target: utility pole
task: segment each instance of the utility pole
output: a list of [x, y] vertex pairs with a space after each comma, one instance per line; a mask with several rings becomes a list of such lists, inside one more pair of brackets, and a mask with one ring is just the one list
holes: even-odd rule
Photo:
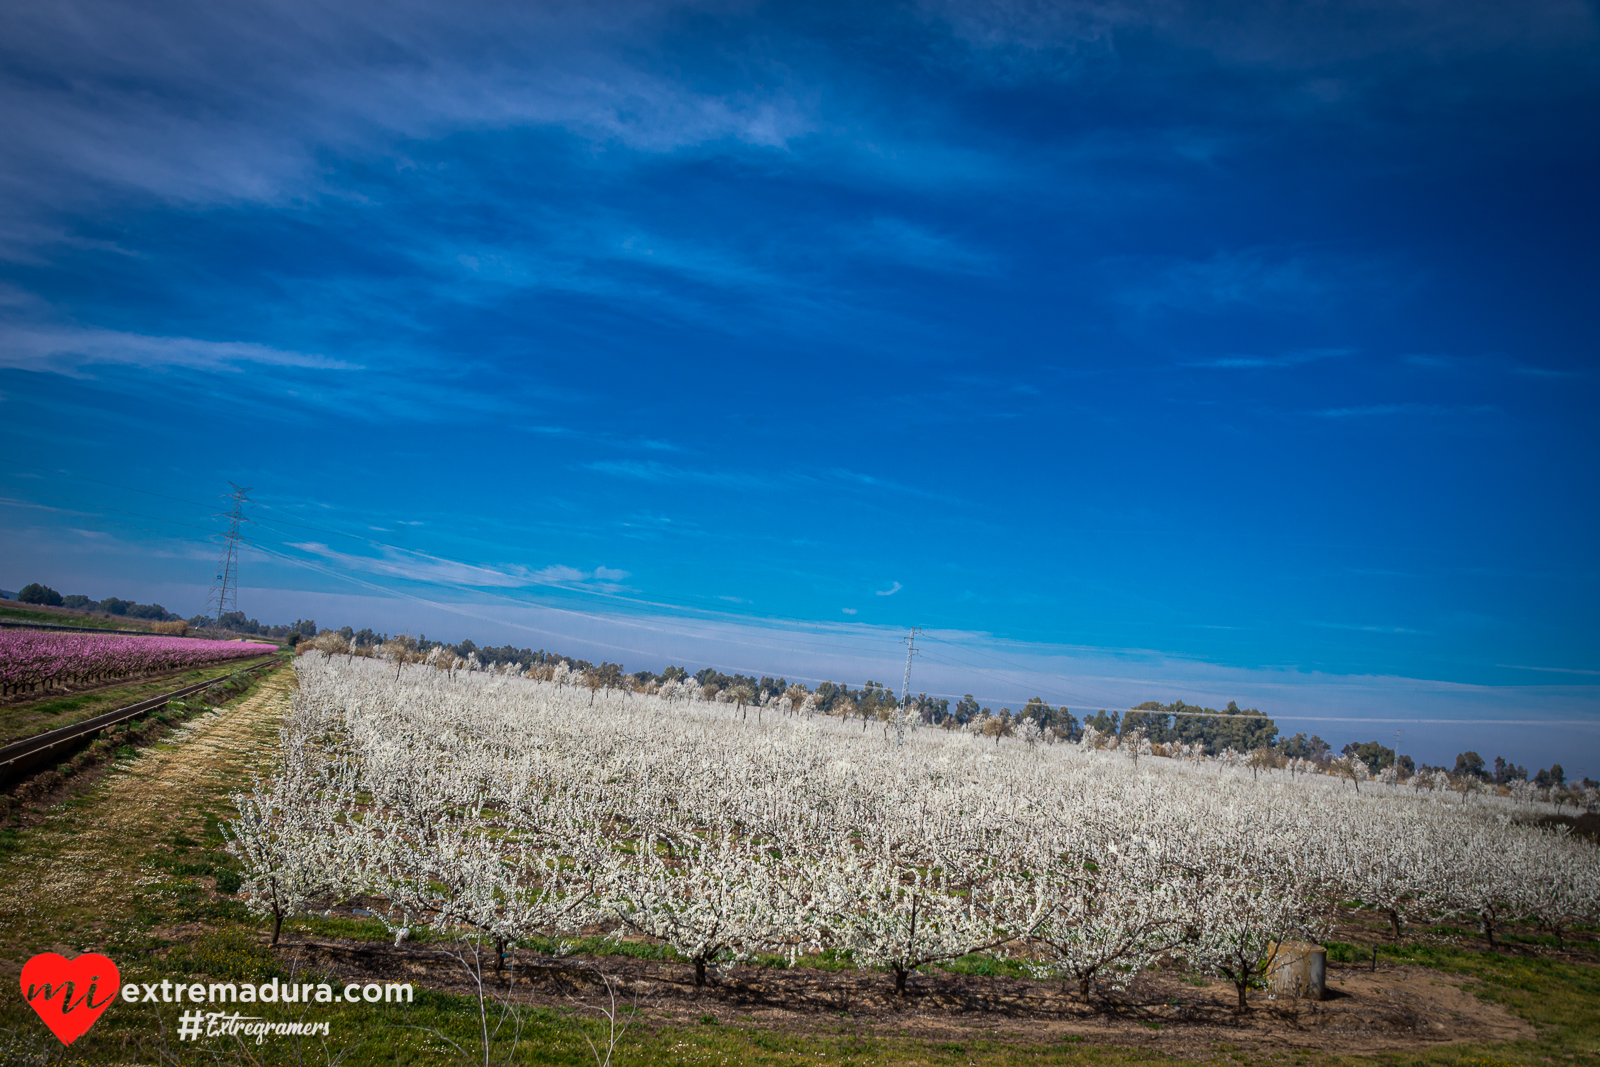
[[919, 653], [915, 648], [915, 639], [921, 633], [920, 628], [913, 627], [907, 637], [901, 640], [908, 645], [908, 652], [902, 690], [901, 710], [897, 720], [896, 739], [897, 749], [903, 746], [906, 721], [909, 711], [909, 683], [911, 672], [912, 658]]
[[224, 546], [207, 600], [207, 608], [215, 604], [214, 622], [220, 626], [223, 614], [231, 608], [237, 611], [237, 569], [238, 545], [241, 539], [240, 531], [242, 523], [253, 522], [242, 511], [243, 504], [250, 502], [247, 495], [253, 488], [240, 487], [230, 481], [235, 492], [222, 496], [233, 501], [231, 510], [218, 516], [229, 520], [228, 532], [222, 536]]

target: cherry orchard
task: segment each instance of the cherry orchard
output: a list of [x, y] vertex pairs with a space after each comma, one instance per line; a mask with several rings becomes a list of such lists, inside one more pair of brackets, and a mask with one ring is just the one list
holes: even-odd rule
[[606, 692], [502, 674], [314, 655], [298, 660], [299, 692], [283, 731], [279, 771], [238, 797], [231, 846], [248, 868], [242, 896], [272, 921], [360, 896], [399, 940], [423, 926], [462, 945], [506, 947], [599, 924], [619, 938], [645, 936], [668, 944], [695, 966], [697, 978], [760, 955], [846, 951], [860, 967], [885, 970], [900, 991], [920, 966], [981, 950], [1006, 955], [1083, 993], [1124, 986], [1160, 957], [1233, 981], [1242, 1008], [1281, 940], [1324, 937], [1341, 902], [1362, 901], [1398, 927], [1429, 915], [1467, 916], [1491, 939], [1506, 922], [1531, 918], [1558, 934], [1600, 919], [1600, 864], [1591, 843], [1516, 820], [1524, 811], [1507, 800], [1372, 784], [1359, 792], [1326, 775], [1259, 774], [1240, 760], [1136, 758], [1091, 747], [911, 729], [897, 747], [892, 726], [866, 733], [775, 696], [757, 715], [711, 700], [694, 684], [670, 683], [654, 694]]

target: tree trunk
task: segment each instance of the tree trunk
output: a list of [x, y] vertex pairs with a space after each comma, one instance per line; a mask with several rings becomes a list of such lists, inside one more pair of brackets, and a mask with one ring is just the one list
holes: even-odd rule
[[1089, 998], [1092, 979], [1091, 975], [1080, 978], [1079, 987], [1080, 996], [1086, 1003]]
[[496, 958], [496, 974], [504, 972], [504, 963], [506, 942], [504, 938], [497, 938], [495, 942]]
[[1401, 929], [1399, 917], [1396, 910], [1390, 909], [1387, 914], [1391, 921], [1395, 940], [1398, 941], [1401, 935]]
[[283, 916], [281, 912], [275, 910], [274, 915], [271, 944], [275, 946], [278, 944], [281, 930]]
[[1491, 917], [1486, 915], [1481, 918], [1482, 927], [1486, 937], [1489, 949], [1492, 950], [1495, 948], [1494, 937], [1494, 925]]
[[1247, 998], [1248, 979], [1242, 979], [1236, 983], [1238, 999], [1238, 1010], [1241, 1014], [1249, 1011]]
[[895, 964], [892, 968], [894, 976], [896, 994], [904, 996], [906, 989], [906, 983], [909, 972], [907, 968], [899, 964]]
[[706, 966], [706, 961], [705, 957], [696, 957], [694, 961], [695, 969], [695, 985], [702, 988], [705, 984]]

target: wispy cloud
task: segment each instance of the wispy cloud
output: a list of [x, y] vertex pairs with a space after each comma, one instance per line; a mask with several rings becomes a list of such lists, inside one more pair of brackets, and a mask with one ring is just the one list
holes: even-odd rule
[[1041, 3], [1018, 0], [972, 3], [961, 0], [922, 0], [918, 6], [925, 17], [946, 24], [992, 75], [1006, 80], [1058, 78], [1118, 60], [1117, 38], [1129, 31], [1180, 45], [1188, 63], [1211, 62], [1237, 71], [1273, 72], [1283, 84], [1328, 103], [1339, 103], [1367, 89], [1388, 61], [1422, 49], [1435, 66], [1485, 53], [1540, 54], [1596, 41], [1596, 20], [1583, 3], [1547, 3], [1514, 13], [1496, 5], [1462, 4], [1443, 7], [1421, 0], [1405, 0], [1365, 10], [1359, 19], [1346, 8], [1315, 5], [1250, 5], [1193, 8], [1173, 3], [1130, 4], [1092, 0]]
[[881, 216], [846, 236], [845, 240], [858, 254], [885, 259], [924, 270], [973, 275], [996, 274], [1001, 263], [994, 255], [973, 249], [952, 236], [906, 219], [890, 216]]
[[495, 567], [471, 564], [385, 546], [380, 549], [380, 556], [365, 556], [342, 552], [318, 542], [294, 542], [288, 546], [346, 569], [413, 581], [484, 588], [520, 588], [545, 585], [593, 585], [597, 588], [616, 589], [616, 584], [629, 576], [627, 571], [601, 566], [589, 571], [558, 564], [536, 569], [516, 565]]
[[652, 461], [620, 460], [603, 460], [584, 464], [582, 468], [599, 473], [662, 484], [697, 484], [755, 491], [772, 488], [773, 481], [763, 476], [733, 471], [717, 471], [689, 468]]
[[1170, 311], [1219, 312], [1236, 309], [1295, 310], [1341, 298], [1357, 283], [1351, 267], [1338, 257], [1306, 251], [1284, 251], [1258, 248], [1220, 251], [1205, 259], [1159, 258], [1121, 258], [1110, 263], [1114, 273], [1130, 278], [1116, 294], [1119, 301], [1142, 312]]
[[1484, 414], [1498, 410], [1494, 405], [1470, 405], [1452, 406], [1405, 402], [1401, 403], [1385, 403], [1325, 409], [1312, 413], [1317, 417], [1329, 419], [1343, 419], [1400, 416], [1435, 416], [1469, 414]]
[[1462, 356], [1431, 353], [1409, 353], [1402, 357], [1402, 362], [1408, 366], [1443, 372], [1482, 374], [1489, 373], [1558, 381], [1589, 378], [1593, 375], [1587, 370], [1560, 369], [1526, 363], [1499, 355]]
[[[336, 11], [294, 1], [252, 16], [213, 10], [204, 18], [158, 18], [111, 5], [93, 5], [76, 17], [46, 15], [9, 27], [6, 55], [11, 64], [48, 63], [56, 78], [11, 79], [0, 91], [0, 125], [18, 168], [36, 177], [28, 199], [55, 199], [65, 186], [128, 188], [187, 203], [283, 201], [322, 192], [326, 173], [318, 158], [325, 145], [376, 148], [398, 139], [438, 137], [460, 129], [553, 127], [598, 144], [657, 154], [722, 142], [779, 152], [817, 126], [806, 96], [781, 75], [723, 86], [699, 84], [618, 54], [616, 45], [661, 31], [665, 12], [647, 3], [612, 3], [603, 16], [533, 4], [485, 18], [429, 8], [354, 4]], [[144, 84], [149, 91], [129, 95], [118, 86]]]
[[1349, 348], [1322, 348], [1302, 350], [1275, 356], [1234, 355], [1209, 359], [1191, 361], [1181, 364], [1188, 367], [1228, 369], [1271, 369], [1296, 367], [1324, 360], [1346, 357], [1354, 354], [1357, 350]]
[[895, 581], [890, 589], [876, 591], [875, 595], [882, 597], [892, 596], [900, 591], [903, 587], [900, 582]]
[[360, 365], [316, 354], [282, 349], [252, 342], [212, 341], [186, 337], [156, 336], [100, 329], [0, 327], [0, 367], [71, 374], [95, 364], [122, 364], [146, 367], [173, 366], [216, 371], [238, 371], [241, 363], [335, 371], [361, 370]]
[[1569, 379], [1590, 377], [1590, 375], [1584, 372], [1552, 369], [1548, 368], [1528, 365], [1518, 365], [1512, 368], [1512, 373], [1522, 376], [1551, 379]]
[[1432, 632], [1409, 628], [1385, 625], [1367, 624], [1351, 624], [1332, 622], [1311, 621], [1308, 625], [1321, 628], [1374, 633], [1405, 635], [1425, 635]]
[[1496, 664], [1496, 666], [1509, 669], [1553, 673], [1570, 674], [1592, 676], [1600, 676], [1600, 670], [1535, 666], [1511, 664]]
[[815, 488], [821, 486], [875, 493], [888, 493], [944, 503], [956, 503], [955, 497], [844, 468], [833, 468], [819, 472], [797, 471], [762, 473], [691, 468], [649, 460], [596, 460], [580, 466], [582, 470], [662, 484], [697, 484], [752, 491], [766, 490], [781, 486]]
[[950, 495], [844, 468], [835, 467], [820, 475], [798, 475], [799, 479], [810, 482], [828, 481], [845, 486], [881, 492], [886, 492], [948, 504], [960, 503], [959, 499]]

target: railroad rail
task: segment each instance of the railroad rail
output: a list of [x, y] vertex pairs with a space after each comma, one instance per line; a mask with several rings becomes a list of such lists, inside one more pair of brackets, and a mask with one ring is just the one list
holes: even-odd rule
[[[0, 748], [0, 783], [10, 777], [19, 766], [37, 761], [38, 757], [60, 746], [67, 745], [127, 720], [160, 708], [169, 702], [201, 691], [231, 676], [225, 675], [194, 683], [122, 708], [109, 711], [74, 724], [44, 732]], [[248, 673], [272, 666], [279, 661], [276, 653], [234, 673]]]

